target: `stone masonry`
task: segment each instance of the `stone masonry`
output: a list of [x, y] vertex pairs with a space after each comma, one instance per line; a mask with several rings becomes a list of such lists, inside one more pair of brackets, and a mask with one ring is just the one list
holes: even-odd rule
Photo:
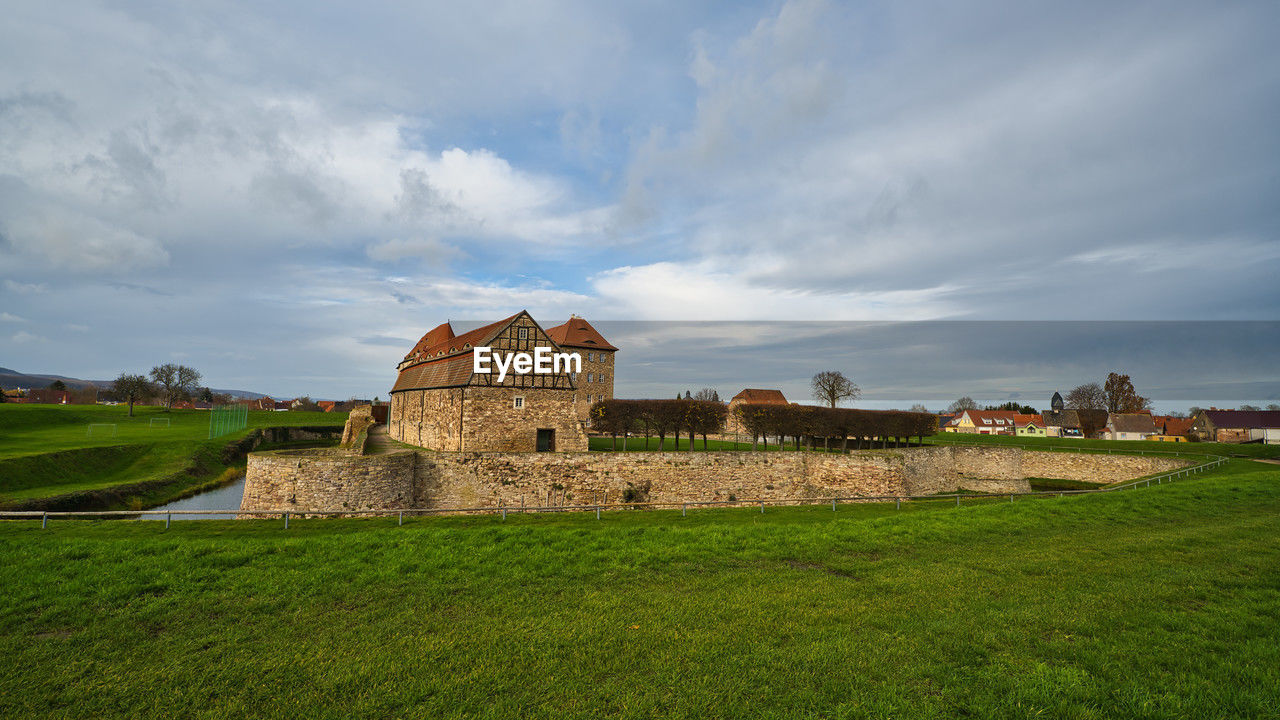
[[392, 510], [412, 508], [488, 508], [633, 501], [670, 502], [932, 494], [964, 489], [1004, 493], [1027, 491], [1027, 477], [1068, 479], [1105, 484], [1189, 465], [1190, 461], [1165, 457], [1023, 451], [1015, 448], [929, 447], [841, 454], [731, 451], [721, 452], [626, 452], [611, 453], [445, 452], [409, 451], [365, 457], [307, 451], [282, 451], [251, 455], [242, 510]]

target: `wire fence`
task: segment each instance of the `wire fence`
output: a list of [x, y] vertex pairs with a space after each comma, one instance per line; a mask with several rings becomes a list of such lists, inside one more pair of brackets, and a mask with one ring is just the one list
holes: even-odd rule
[[[167, 530], [176, 516], [192, 515], [242, 517], [259, 517], [283, 519], [284, 528], [288, 530], [291, 517], [397, 517], [397, 525], [403, 525], [405, 517], [451, 514], [498, 515], [505, 521], [508, 514], [547, 513], [594, 513], [599, 520], [602, 512], [615, 510], [679, 508], [685, 517], [690, 509], [714, 507], [758, 507], [763, 514], [767, 506], [831, 505], [833, 513], [841, 504], [891, 502], [900, 510], [904, 501], [954, 501], [957, 508], [965, 501], [992, 500], [1044, 497], [1106, 493], [1173, 482], [1220, 466], [1229, 460], [1221, 456], [1210, 456], [1211, 461], [1120, 484], [1097, 488], [1041, 491], [1021, 493], [962, 493], [923, 495], [902, 494], [867, 496], [846, 496], [729, 500], [597, 503], [577, 505], [513, 506], [355, 510], [262, 510], [258, 511], [224, 510], [9, 511], [0, 511], [0, 519], [41, 519], [41, 529], [48, 528], [50, 518], [164, 517]], [[1086, 448], [1071, 448], [1077, 452]]]

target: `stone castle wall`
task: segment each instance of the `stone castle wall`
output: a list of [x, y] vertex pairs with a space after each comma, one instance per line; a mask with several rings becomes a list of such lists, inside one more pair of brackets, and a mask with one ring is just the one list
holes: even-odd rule
[[1024, 451], [1019, 449], [928, 447], [843, 454], [732, 451], [718, 452], [535, 453], [523, 452], [402, 452], [379, 456], [359, 457], [286, 451], [251, 455], [242, 510], [308, 510], [505, 507], [618, 502], [626, 498], [665, 502], [936, 494], [962, 489], [1003, 493], [1028, 491], [1027, 476], [1111, 483], [1186, 465], [1190, 462], [1171, 458]]
[[249, 454], [245, 487], [241, 511], [370, 510], [388, 510], [412, 507], [417, 454], [410, 451], [374, 456], [360, 456], [338, 451], [283, 450], [274, 452]]

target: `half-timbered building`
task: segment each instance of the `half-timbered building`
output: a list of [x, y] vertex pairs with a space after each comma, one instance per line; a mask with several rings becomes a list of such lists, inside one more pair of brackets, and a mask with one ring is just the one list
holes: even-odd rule
[[[518, 353], [532, 354], [541, 346], [553, 353], [565, 352], [525, 310], [510, 317], [458, 335], [448, 321], [425, 334], [397, 367], [399, 374], [391, 393], [388, 434], [401, 442], [435, 450], [464, 451], [587, 451], [587, 436], [575, 404], [578, 389], [570, 369], [562, 366], [559, 372], [541, 373], [508, 371], [500, 382], [496, 366], [499, 359]], [[488, 363], [492, 373], [475, 372], [475, 349], [489, 347], [494, 359]]]

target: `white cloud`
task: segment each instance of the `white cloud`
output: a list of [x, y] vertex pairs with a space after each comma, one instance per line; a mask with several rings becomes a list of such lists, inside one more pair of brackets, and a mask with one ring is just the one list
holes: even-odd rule
[[46, 283], [23, 283], [6, 279], [4, 285], [6, 289], [17, 294], [38, 294], [47, 292], [48, 289]]
[[607, 310], [595, 310], [633, 319], [748, 320], [829, 319], [833, 320], [870, 319], [917, 320], [954, 316], [959, 313], [948, 297], [955, 289], [946, 286], [890, 291], [821, 291], [763, 284], [753, 278], [761, 267], [743, 267], [741, 259], [723, 257], [698, 263], [683, 264], [663, 262], [640, 266], [626, 266], [599, 273], [591, 278], [593, 288]]
[[45, 342], [46, 338], [24, 331], [20, 331], [11, 336], [11, 341], [16, 344], [24, 344], [36, 342]]
[[22, 323], [26, 322], [26, 319], [16, 315], [6, 312], [0, 312], [0, 321], [7, 322]]

